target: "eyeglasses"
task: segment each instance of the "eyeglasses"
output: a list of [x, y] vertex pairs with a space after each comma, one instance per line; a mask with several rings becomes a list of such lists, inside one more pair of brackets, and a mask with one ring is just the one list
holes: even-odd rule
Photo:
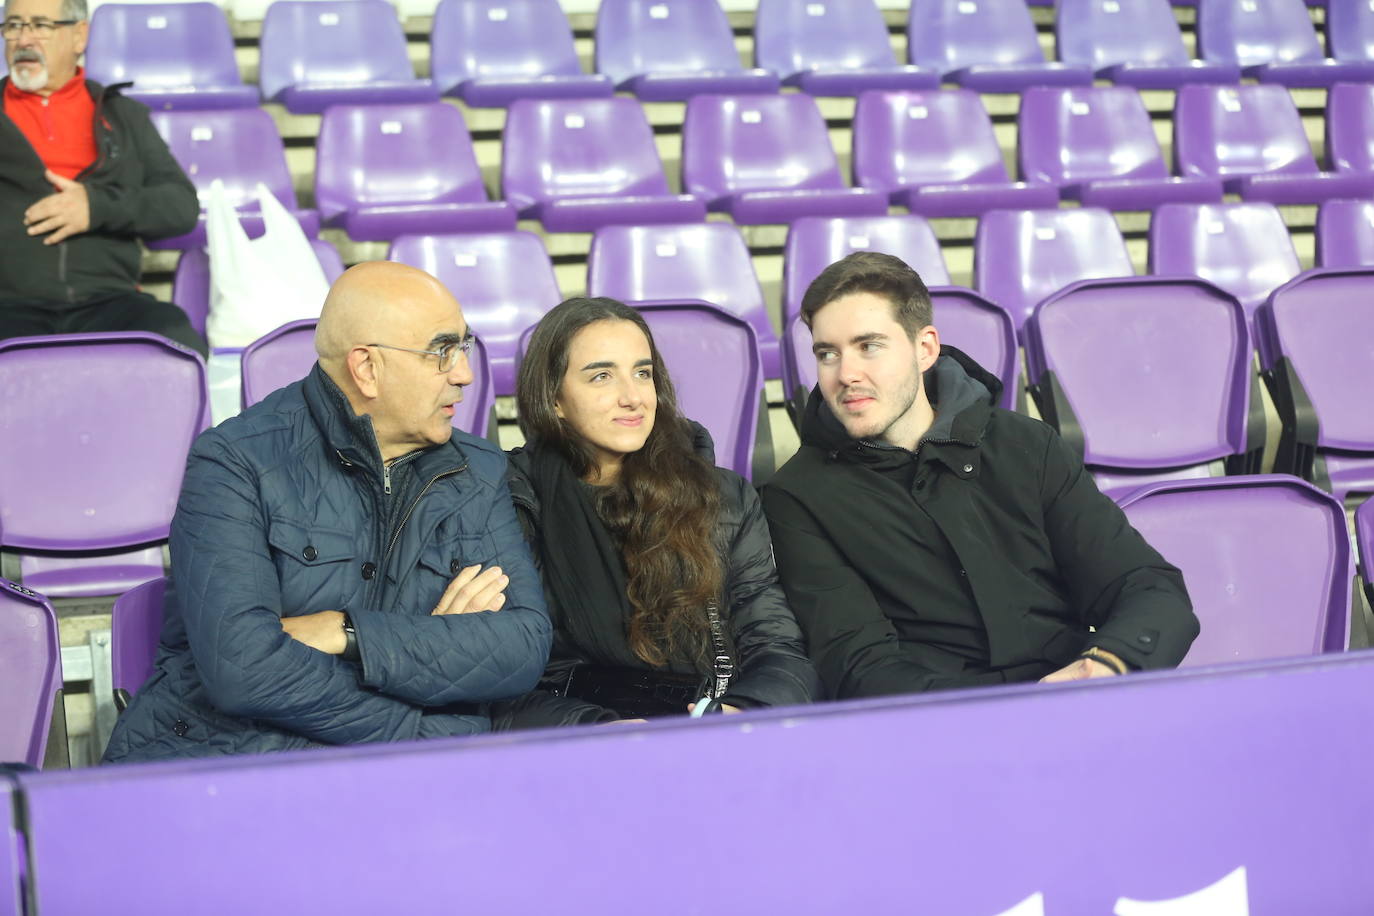
[[37, 39], [44, 40], [51, 38], [57, 28], [78, 24], [79, 20], [74, 19], [62, 20], [51, 20], [41, 19], [30, 21], [17, 19], [6, 19], [0, 27], [6, 40], [17, 40], [26, 28], [31, 29]]
[[434, 350], [428, 350], [409, 348], [378, 343], [368, 344], [370, 346], [438, 357], [438, 372], [446, 373], [452, 370], [457, 361], [459, 354], [466, 356], [470, 353], [474, 342], [474, 336], [469, 332], [460, 341], [447, 343]]

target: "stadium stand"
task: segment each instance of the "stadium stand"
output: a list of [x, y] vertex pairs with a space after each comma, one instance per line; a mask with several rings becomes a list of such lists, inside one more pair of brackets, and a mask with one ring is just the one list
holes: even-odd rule
[[1056, 7], [1056, 43], [1060, 59], [1067, 64], [1091, 68], [1097, 78], [1140, 89], [1176, 89], [1189, 82], [1236, 84], [1240, 79], [1240, 66], [1196, 60], [1189, 55], [1178, 21], [1166, 0], [1058, 0]]
[[1037, 37], [1035, 24], [1023, 0], [911, 0], [907, 30], [910, 62], [939, 72], [944, 81], [981, 92], [1017, 92], [1034, 85], [1092, 85], [1093, 73], [1087, 67], [1047, 61]]
[[[1198, 0], [1196, 30], [1201, 56], [1209, 61], [1241, 65], [1243, 75], [1267, 83], [1276, 83], [1286, 86], [1328, 86], [1340, 80], [1365, 80], [1374, 78], [1374, 60], [1334, 60], [1324, 56], [1309, 13], [1301, 0]], [[1338, 1], [1335, 5], [1356, 6], [1354, 2], [1342, 4]]]

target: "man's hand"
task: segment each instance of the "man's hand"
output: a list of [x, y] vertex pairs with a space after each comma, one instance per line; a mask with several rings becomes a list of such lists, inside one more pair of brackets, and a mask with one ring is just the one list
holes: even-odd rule
[[281, 623], [283, 630], [288, 636], [326, 654], [341, 655], [346, 647], [346, 640], [343, 628], [343, 612], [330, 610], [297, 616], [282, 618]]
[[[728, 704], [720, 704], [720, 711], [725, 714], [731, 714], [740, 713], [741, 709]], [[687, 708], [689, 715], [695, 710], [696, 702], [689, 703]]]
[[438, 615], [473, 613], [485, 611], [499, 611], [506, 601], [504, 591], [510, 579], [496, 565], [483, 571], [477, 564], [463, 569], [457, 574], [446, 589], [431, 614]]
[[90, 209], [86, 188], [80, 183], [46, 169], [45, 178], [57, 188], [58, 192], [38, 201], [25, 212], [24, 220], [29, 236], [51, 233], [44, 241], [44, 245], [54, 245], [72, 236], [86, 231], [90, 224]]
[[1042, 678], [1040, 683], [1052, 683], [1117, 676], [1115, 671], [1100, 662], [1087, 658], [1081, 658]]

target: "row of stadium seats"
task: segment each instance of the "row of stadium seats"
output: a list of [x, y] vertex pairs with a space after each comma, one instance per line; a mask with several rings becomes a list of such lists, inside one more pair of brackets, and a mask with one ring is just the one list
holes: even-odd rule
[[[261, 34], [259, 80], [262, 100], [283, 103], [292, 113], [318, 113], [332, 103], [425, 101], [451, 94], [474, 106], [503, 106], [520, 97], [608, 96], [617, 89], [651, 101], [682, 100], [699, 93], [775, 92], [781, 84], [819, 95], [854, 95], [866, 89], [932, 89], [943, 81], [985, 92], [1016, 92], [1035, 85], [1091, 85], [1095, 76], [1142, 88], [1174, 88], [1190, 82], [1236, 82], [1243, 76], [1297, 87], [1374, 78], [1374, 10], [1355, 2], [1334, 4], [1327, 26], [1328, 58], [1302, 0], [1205, 0], [1196, 25], [1201, 60], [1192, 59], [1166, 0], [1060, 0], [1056, 29], [1061, 61], [1047, 62], [1024, 0], [915, 0], [909, 9], [907, 65], [897, 63], [886, 21], [873, 0], [761, 0], [754, 23], [755, 68], [742, 66], [727, 17], [714, 0], [604, 0], [597, 17], [595, 75], [582, 71], [572, 32], [556, 0], [444, 0], [435, 11], [431, 36], [431, 79], [416, 79], [397, 12], [382, 0], [279, 0], [267, 9]], [[104, 4], [93, 16], [88, 72], [103, 83], [134, 81], [133, 95], [156, 107], [222, 107], [256, 104], [259, 92], [241, 82], [228, 21], [211, 3], [147, 5]]]

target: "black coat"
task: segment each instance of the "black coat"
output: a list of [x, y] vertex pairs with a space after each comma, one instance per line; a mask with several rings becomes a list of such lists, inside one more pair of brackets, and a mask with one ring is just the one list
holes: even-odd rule
[[0, 251], [0, 300], [44, 301], [75, 304], [104, 295], [135, 291], [142, 271], [139, 239], [158, 239], [188, 232], [195, 226], [200, 209], [195, 189], [150, 121], [146, 105], [119, 95], [117, 87], [107, 88], [88, 80], [85, 84], [96, 104], [95, 125], [98, 160], [76, 177], [86, 188], [90, 212], [89, 230], [52, 246], [43, 244], [44, 236], [28, 236], [22, 215], [30, 206], [55, 191], [44, 177], [44, 164], [16, 124], [0, 110]]
[[830, 694], [844, 698], [1037, 679], [1074, 659], [1087, 645], [1109, 650], [1137, 669], [1177, 666], [1199, 630], [1180, 573], [1143, 540], [1112, 501], [1101, 494], [1080, 459], [1048, 425], [991, 405], [1001, 384], [965, 355], [947, 346], [925, 380], [938, 416], [915, 452], [853, 440], [814, 390], [802, 423], [802, 448], [776, 475], [763, 493], [781, 579]]
[[[725, 577], [721, 608], [734, 649], [736, 670], [722, 703], [744, 707], [764, 707], [808, 703], [822, 697], [821, 683], [804, 647], [802, 635], [777, 579], [768, 529], [759, 498], [751, 484], [731, 471], [715, 468], [721, 496], [717, 543], [730, 545], [724, 559]], [[495, 727], [529, 727], [612, 720], [616, 717], [600, 707], [538, 691], [517, 704], [493, 713]], [[508, 482], [518, 515], [524, 527], [537, 566], [542, 567], [546, 551], [558, 548], [544, 542], [539, 529], [539, 500], [532, 482], [530, 455], [523, 448], [509, 452]], [[582, 648], [572, 640], [556, 596], [545, 590], [554, 629], [554, 642], [547, 674], [556, 681], [571, 666], [589, 661]], [[711, 459], [710, 435], [697, 426], [697, 450]]]

